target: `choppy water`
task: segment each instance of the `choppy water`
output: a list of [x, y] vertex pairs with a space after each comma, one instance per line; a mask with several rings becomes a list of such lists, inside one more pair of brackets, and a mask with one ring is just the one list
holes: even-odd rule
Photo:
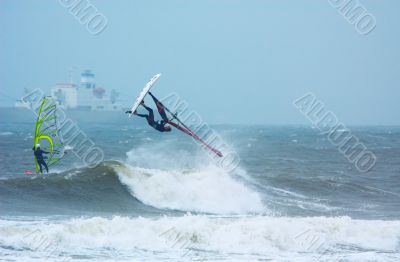
[[24, 175], [24, 170], [32, 169], [32, 123], [0, 123], [0, 260], [15, 261], [128, 261], [193, 260], [217, 261], [400, 261], [400, 127], [354, 127], [349, 129], [377, 156], [377, 164], [369, 173], [361, 173], [322, 135], [309, 127], [245, 126], [219, 126], [215, 128], [236, 151], [242, 162], [232, 174], [220, 168], [190, 139], [179, 133], [161, 134], [147, 128], [139, 128], [128, 125], [100, 125], [82, 126], [83, 130], [105, 153], [105, 161], [95, 168], [85, 167], [79, 159], [71, 155], [52, 169], [52, 174], [42, 176]]

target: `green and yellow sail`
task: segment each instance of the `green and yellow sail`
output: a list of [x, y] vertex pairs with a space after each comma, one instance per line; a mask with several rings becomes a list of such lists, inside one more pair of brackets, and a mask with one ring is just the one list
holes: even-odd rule
[[[57, 118], [57, 105], [55, 101], [50, 97], [43, 97], [39, 109], [35, 128], [34, 139], [34, 146], [39, 143], [42, 150], [49, 152], [49, 153], [45, 161], [48, 166], [50, 166], [58, 162], [64, 155], [64, 145], [60, 134], [59, 129]], [[39, 166], [37, 162], [36, 158], [34, 158], [36, 172], [39, 172]]]

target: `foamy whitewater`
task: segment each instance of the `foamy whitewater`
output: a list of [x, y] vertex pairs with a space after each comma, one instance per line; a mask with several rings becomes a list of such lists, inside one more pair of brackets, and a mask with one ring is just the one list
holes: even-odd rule
[[105, 161], [93, 168], [85, 167], [79, 159], [70, 154], [47, 175], [25, 175], [23, 171], [32, 169], [31, 139], [26, 139], [31, 132], [29, 124], [1, 124], [0, 164], [3, 171], [0, 177], [0, 260], [9, 261], [257, 261], [400, 261], [400, 128], [354, 128], [353, 130], [378, 157], [377, 166], [370, 172], [362, 175], [322, 135], [308, 127], [273, 127], [243, 126], [216, 127], [218, 131], [240, 156], [241, 164], [232, 172], [227, 172], [191, 140], [180, 133], [160, 134], [146, 128], [137, 129], [130, 126], [92, 126], [86, 129], [88, 134], [105, 153]]

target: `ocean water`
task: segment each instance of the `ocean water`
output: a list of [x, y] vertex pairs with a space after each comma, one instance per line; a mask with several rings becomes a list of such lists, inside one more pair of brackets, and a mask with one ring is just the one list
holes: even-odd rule
[[5, 261], [400, 261], [400, 127], [351, 127], [352, 132], [377, 156], [376, 166], [369, 172], [361, 173], [327, 140], [326, 136], [307, 126], [216, 126], [215, 129], [240, 157], [240, 165], [233, 172], [228, 172], [216, 165], [212, 158], [188, 137], [176, 131], [169, 134], [158, 133], [145, 126], [139, 127], [127, 124], [104, 124], [79, 125], [105, 154], [105, 158], [97, 167], [89, 168], [71, 153], [58, 164], [51, 167], [51, 174], [39, 175], [25, 175], [24, 170], [33, 170], [32, 139], [32, 123], [1, 123], [0, 127], [0, 260]]

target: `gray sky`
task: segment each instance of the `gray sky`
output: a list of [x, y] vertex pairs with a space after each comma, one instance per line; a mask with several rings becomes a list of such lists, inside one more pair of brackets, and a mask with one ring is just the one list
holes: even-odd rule
[[209, 123], [228, 123], [291, 124], [307, 123], [304, 117], [292, 104], [295, 99], [311, 91], [346, 124], [400, 124], [400, 51], [400, 2], [395, 0], [374, 1], [362, 0], [358, 1], [376, 18], [376, 27], [369, 35], [361, 35], [327, 0], [313, 1], [266, 0], [252, 1], [219, 0], [187, 1], [144, 0], [140, 1], [90, 1], [108, 20], [108, 27], [98, 35], [91, 35], [59, 1], [0, 0], [0, 106], [11, 106], [14, 102], [8, 97], [21, 97], [24, 88], [41, 88], [47, 91], [57, 82], [68, 81], [68, 70], [72, 65], [77, 68], [75, 75], [76, 80], [83, 69], [90, 68], [95, 72], [98, 84], [110, 90], [115, 89], [122, 92], [125, 98], [133, 100], [146, 81], [153, 75], [160, 72], [163, 76], [154, 88], [154, 93], [163, 96], [176, 91]]

